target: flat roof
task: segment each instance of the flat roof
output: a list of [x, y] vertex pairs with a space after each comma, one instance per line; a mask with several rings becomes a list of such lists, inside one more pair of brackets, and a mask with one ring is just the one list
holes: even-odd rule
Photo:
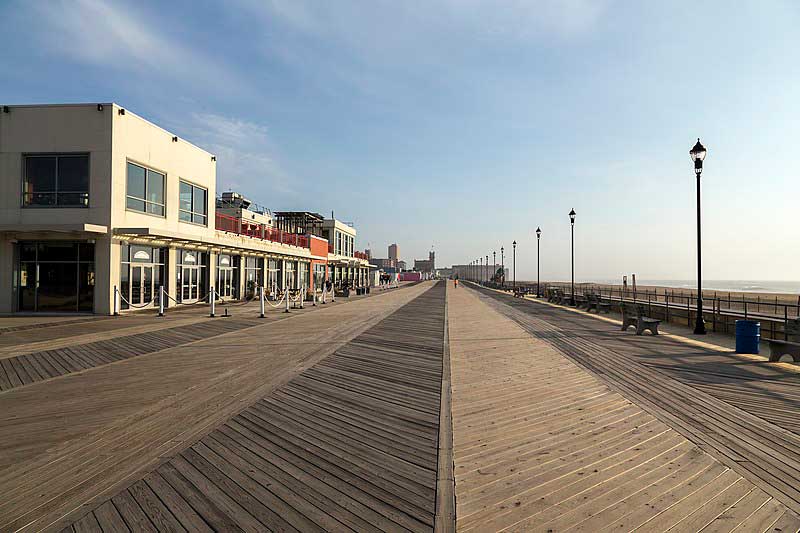
[[67, 107], [96, 107], [97, 105], [108, 106], [113, 109], [114, 107], [125, 110], [125, 115], [129, 114], [174, 137], [178, 137], [182, 141], [206, 153], [210, 156], [216, 156], [201, 147], [170, 131], [132, 111], [128, 108], [114, 102], [87, 102], [83, 103], [54, 103], [36, 104], [0, 104], [11, 109], [30, 108]]

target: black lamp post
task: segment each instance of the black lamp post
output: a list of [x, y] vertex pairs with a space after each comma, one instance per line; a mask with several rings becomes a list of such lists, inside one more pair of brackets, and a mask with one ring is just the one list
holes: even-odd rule
[[574, 272], [574, 226], [576, 213], [572, 208], [569, 214], [571, 225], [571, 305], [575, 306]]
[[492, 278], [496, 278], [496, 251], [493, 251], [492, 275]]
[[697, 315], [694, 333], [700, 335], [706, 334], [706, 330], [703, 315], [702, 281], [701, 258], [701, 195], [700, 180], [703, 167], [703, 161], [707, 153], [706, 149], [700, 142], [699, 137], [697, 142], [690, 151], [690, 155], [695, 167], [697, 196], [697, 282], [698, 286], [697, 301]]
[[513, 287], [515, 290], [516, 284], [516, 280], [515, 261], [515, 255], [516, 245], [517, 245], [516, 241], [513, 241], [512, 245], [513, 249]]
[[539, 259], [540, 253], [540, 246], [541, 230], [538, 226], [536, 230], [537, 242], [537, 290], [536, 292], [537, 298], [541, 297], [540, 288], [540, 263]]
[[505, 279], [504, 260], [504, 247], [501, 246], [501, 261], [502, 281], [502, 286], [504, 290]]
[[479, 278], [478, 283], [481, 284], [482, 284], [483, 272], [483, 259], [481, 256], [479, 259]]
[[489, 266], [488, 259], [489, 255], [487, 253], [486, 258], [486, 281], [487, 285], [489, 281]]

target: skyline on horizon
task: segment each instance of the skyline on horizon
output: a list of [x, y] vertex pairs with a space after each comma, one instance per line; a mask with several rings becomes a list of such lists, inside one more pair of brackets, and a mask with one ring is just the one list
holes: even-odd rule
[[793, 125], [800, 114], [800, 70], [791, 51], [800, 48], [800, 7], [788, 1], [746, 2], [733, 9], [723, 2], [632, 5], [613, 1], [555, 0], [492, 2], [480, 0], [393, 3], [234, 0], [224, 6], [178, 2], [167, 5], [126, 1], [25, 2], [13, 0], [0, 6], [7, 30], [1, 37], [5, 68], [0, 76], [0, 104], [114, 101], [218, 156], [218, 190], [233, 189], [272, 209], [329, 212], [356, 224], [359, 249], [383, 250], [396, 241], [409, 265], [435, 249], [438, 267], [466, 263], [504, 247], [508, 267], [512, 240], [517, 240], [517, 279], [536, 279], [536, 226], [542, 227], [541, 279], [570, 279], [569, 209], [575, 208], [576, 280], [615, 280], [634, 271], [640, 279], [690, 280], [695, 278], [695, 180], [688, 152], [698, 135], [709, 150], [703, 175], [703, 277], [709, 280], [796, 281], [800, 246], [791, 229], [797, 226], [800, 163], [793, 156]]

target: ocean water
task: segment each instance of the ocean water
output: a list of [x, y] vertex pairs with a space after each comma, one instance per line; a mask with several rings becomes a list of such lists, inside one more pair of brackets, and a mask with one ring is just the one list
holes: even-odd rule
[[[704, 290], [769, 293], [800, 294], [800, 281], [743, 280], [703, 280], [703, 286]], [[685, 289], [696, 289], [696, 280], [649, 280], [636, 278], [637, 286], [658, 286]], [[622, 285], [622, 278], [615, 280], [597, 280], [596, 283]], [[629, 276], [628, 281], [630, 287], [631, 281]]]

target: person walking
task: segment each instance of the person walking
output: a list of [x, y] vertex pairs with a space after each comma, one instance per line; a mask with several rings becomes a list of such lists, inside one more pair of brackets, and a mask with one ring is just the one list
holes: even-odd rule
[[456, 278], [458, 277], [454, 278], [454, 288], [458, 289], [458, 278]]

